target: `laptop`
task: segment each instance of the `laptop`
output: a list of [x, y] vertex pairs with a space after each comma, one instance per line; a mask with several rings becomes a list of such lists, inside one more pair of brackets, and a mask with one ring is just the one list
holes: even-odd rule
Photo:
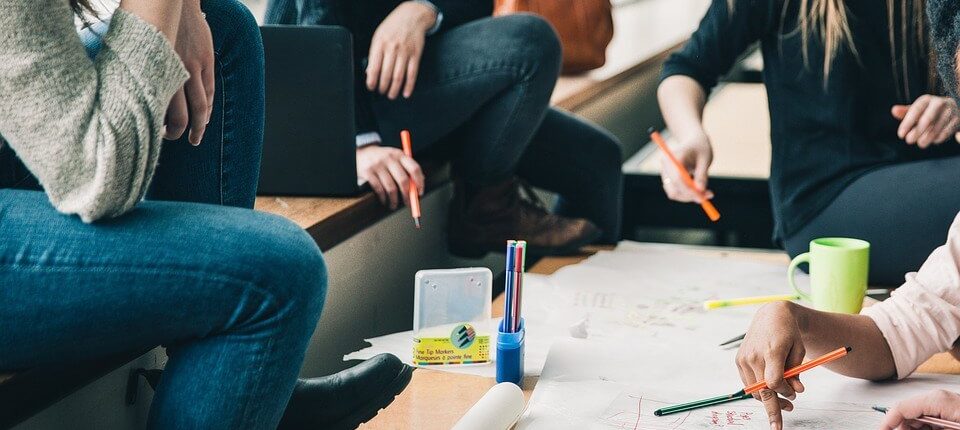
[[265, 53], [265, 123], [263, 152], [258, 194], [266, 195], [313, 196], [351, 196], [362, 192], [357, 178], [356, 163], [354, 104], [354, 73], [351, 34], [346, 28], [335, 26], [296, 26], [268, 25], [261, 27]]

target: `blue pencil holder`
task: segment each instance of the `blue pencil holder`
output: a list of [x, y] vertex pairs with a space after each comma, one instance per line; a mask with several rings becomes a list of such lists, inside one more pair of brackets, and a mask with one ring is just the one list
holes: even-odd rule
[[521, 317], [518, 331], [514, 333], [505, 332], [504, 322], [502, 319], [498, 328], [496, 366], [496, 380], [498, 383], [505, 382], [510, 382], [522, 388], [522, 384], [524, 373], [524, 348], [525, 328], [524, 319]]

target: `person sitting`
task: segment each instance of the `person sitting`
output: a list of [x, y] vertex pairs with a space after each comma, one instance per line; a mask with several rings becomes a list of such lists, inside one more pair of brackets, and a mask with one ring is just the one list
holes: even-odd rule
[[[955, 346], [960, 338], [960, 213], [951, 227], [946, 244], [936, 249], [918, 271], [907, 275], [906, 282], [885, 301], [866, 308], [858, 315], [822, 312], [790, 302], [779, 302], [766, 305], [757, 312], [737, 355], [741, 378], [746, 386], [765, 379], [769, 388], [759, 393], [773, 428], [778, 429], [782, 426], [781, 410], [792, 411], [791, 400], [805, 389], [799, 379], [784, 380], [783, 375], [785, 369], [801, 364], [806, 355], [818, 356], [844, 345], [852, 348], [846, 358], [825, 365], [830, 369], [846, 376], [879, 381], [894, 378], [906, 378], [935, 353], [950, 351], [960, 358], [960, 352]], [[937, 392], [904, 401], [887, 414], [882, 429], [912, 428], [903, 421], [929, 415], [960, 421], [960, 395], [947, 392]]]
[[258, 28], [250, 12], [235, 0], [122, 0], [108, 23], [93, 23], [83, 33], [89, 49], [85, 50], [74, 23], [77, 16], [94, 21], [88, 0], [6, 0], [0, 4], [0, 189], [0, 368], [5, 372], [100, 359], [165, 345], [169, 357], [147, 420], [148, 428], [263, 429], [288, 428], [354, 428], [389, 402], [410, 380], [411, 369], [392, 356], [380, 356], [333, 376], [298, 381], [297, 376], [326, 298], [327, 272], [320, 250], [305, 232], [287, 219], [251, 210], [257, 185], [263, 128], [263, 53]]
[[[806, 251], [813, 238], [837, 236], [858, 238], [871, 242], [870, 281], [873, 285], [898, 285], [903, 274], [919, 265], [939, 243], [940, 236], [960, 208], [960, 193], [953, 184], [960, 165], [960, 147], [952, 142], [960, 120], [956, 102], [938, 88], [935, 68], [931, 66], [923, 0], [905, 0], [902, 5], [845, 1], [713, 0], [702, 22], [687, 44], [666, 62], [658, 92], [660, 108], [673, 137], [675, 154], [692, 173], [699, 187], [708, 189], [707, 173], [714, 153], [701, 121], [707, 93], [748, 48], [759, 42], [764, 62], [764, 82], [769, 100], [772, 152], [769, 182], [775, 225], [774, 238], [793, 256]], [[661, 175], [666, 195], [676, 201], [696, 201], [698, 195], [685, 187], [673, 165], [663, 164]]]
[[[453, 254], [477, 258], [489, 251], [502, 251], [507, 239], [526, 239], [531, 254], [568, 254], [589, 243], [614, 243], [620, 239], [622, 195], [621, 152], [618, 141], [604, 130], [570, 114], [548, 106], [559, 72], [561, 49], [553, 28], [538, 16], [522, 15], [491, 18], [492, 2], [452, 0], [416, 1], [386, 0], [270, 0], [265, 22], [303, 25], [336, 24], [345, 26], [353, 32], [357, 74], [357, 163], [359, 176], [368, 181], [381, 202], [395, 208], [406, 199], [410, 180], [423, 192], [424, 176], [419, 164], [398, 150], [400, 130], [407, 129], [412, 133], [415, 154], [429, 150], [452, 155], [455, 186], [448, 222], [448, 243]], [[525, 183], [557, 192], [561, 197], [553, 215], [536, 203]]]

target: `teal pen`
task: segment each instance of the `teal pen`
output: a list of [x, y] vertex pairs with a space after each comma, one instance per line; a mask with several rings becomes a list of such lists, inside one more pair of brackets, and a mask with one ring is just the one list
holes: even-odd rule
[[[910, 420], [929, 425], [935, 428], [940, 428], [950, 430], [960, 430], [960, 423], [929, 416], [920, 416], [922, 417]], [[873, 406], [872, 409], [879, 412], [886, 414], [889, 409], [885, 407]]]

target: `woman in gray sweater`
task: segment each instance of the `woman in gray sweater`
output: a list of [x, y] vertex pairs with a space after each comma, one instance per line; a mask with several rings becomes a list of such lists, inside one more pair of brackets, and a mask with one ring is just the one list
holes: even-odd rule
[[324, 304], [327, 274], [319, 249], [301, 229], [286, 220], [251, 210], [257, 181], [263, 122], [263, 55], [258, 29], [249, 11], [233, 0], [123, 0], [110, 20], [85, 31], [87, 50], [75, 30], [75, 14], [89, 15], [87, 0], [3, 0], [0, 4], [0, 130], [0, 143], [0, 372], [104, 357], [164, 344], [169, 358], [148, 419], [150, 428], [275, 429], [282, 417], [286, 428], [353, 428], [391, 399], [408, 382], [411, 370], [393, 358], [381, 357], [332, 377], [296, 381], [304, 353]]

